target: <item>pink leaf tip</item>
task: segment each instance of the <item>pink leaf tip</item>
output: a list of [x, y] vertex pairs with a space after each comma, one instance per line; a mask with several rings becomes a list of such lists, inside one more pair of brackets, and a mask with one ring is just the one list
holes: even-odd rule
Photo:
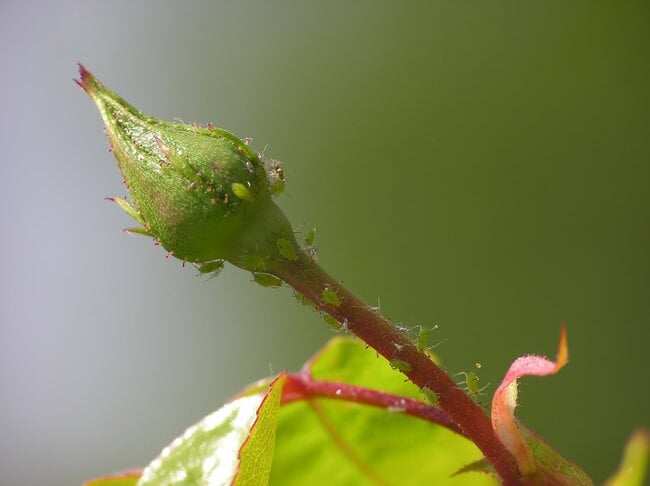
[[562, 368], [568, 361], [568, 349], [565, 325], [561, 329], [556, 361], [552, 362], [546, 358], [534, 355], [529, 355], [518, 358], [513, 362], [495, 393], [492, 402], [492, 422], [494, 430], [507, 449], [511, 452], [517, 461], [521, 474], [525, 476], [532, 474], [536, 471], [536, 465], [532, 452], [518, 428], [514, 413], [517, 403], [517, 379], [524, 376], [546, 376], [554, 374]]

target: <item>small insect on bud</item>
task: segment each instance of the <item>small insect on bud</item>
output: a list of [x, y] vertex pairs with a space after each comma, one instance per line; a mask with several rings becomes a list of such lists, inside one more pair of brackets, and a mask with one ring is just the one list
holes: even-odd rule
[[[248, 268], [250, 255], [255, 254], [268, 261], [268, 269], [272, 269], [274, 262], [289, 258], [287, 248], [299, 247], [287, 218], [270, 198], [284, 182], [282, 169], [273, 162], [267, 167], [245, 142], [228, 132], [211, 126], [188, 125], [157, 120], [142, 113], [104, 86], [84, 67], [80, 65], [80, 79], [76, 81], [92, 99], [99, 109], [112, 150], [134, 206], [122, 199], [112, 199], [143, 226], [135, 231], [151, 236], [173, 256], [197, 265], [224, 260], [252, 271], [260, 271], [259, 266]], [[288, 235], [279, 250], [276, 235]]]

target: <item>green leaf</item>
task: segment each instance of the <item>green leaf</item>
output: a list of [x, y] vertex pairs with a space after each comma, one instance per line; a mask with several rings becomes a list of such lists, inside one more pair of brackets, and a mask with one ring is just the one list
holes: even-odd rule
[[526, 442], [533, 454], [538, 469], [529, 482], [532, 484], [549, 484], [571, 486], [586, 485], [584, 486], [593, 485], [592, 481], [580, 467], [565, 458], [555, 450], [543, 441], [532, 431], [518, 422], [519, 429]]
[[[499, 483], [486, 473], [471, 473], [450, 477], [460, 468], [481, 458], [481, 453], [470, 441], [440, 426], [393, 411], [332, 399], [313, 399], [293, 402], [281, 408], [270, 484], [281, 485], [321, 484], [326, 478], [327, 484], [431, 484], [494, 485]], [[314, 379], [348, 383], [420, 399], [424, 398], [419, 389], [410, 382], [405, 382], [402, 374], [390, 368], [388, 362], [357, 340], [336, 337], [312, 360], [311, 369]]]
[[[550, 484], [558, 486], [590, 486], [594, 483], [580, 467], [563, 457], [555, 450], [543, 441], [532, 431], [515, 419], [519, 432], [534, 456], [537, 471], [525, 477], [528, 485], [545, 485]], [[474, 471], [494, 472], [493, 466], [487, 460], [483, 459], [460, 469], [459, 473]], [[638, 483], [620, 483], [616, 486], [631, 486]]]
[[626, 446], [620, 466], [616, 473], [606, 481], [606, 486], [641, 486], [646, 478], [646, 472], [648, 465], [650, 445], [650, 437], [647, 430], [639, 429], [632, 436], [629, 440]]
[[279, 405], [282, 388], [285, 380], [285, 375], [281, 375], [263, 392], [237, 398], [189, 429], [180, 437], [175, 440], [144, 470], [138, 486], [197, 485], [231, 485], [263, 484], [267, 482], [272, 459]]
[[134, 472], [125, 473], [107, 477], [97, 478], [87, 482], [82, 486], [135, 486], [141, 476], [141, 472], [140, 471]]
[[257, 414], [257, 419], [248, 438], [241, 449], [240, 456], [240, 467], [233, 485], [239, 486], [252, 485], [252, 486], [266, 484], [268, 480], [273, 458], [282, 389], [286, 379], [286, 374], [281, 374], [270, 386], [270, 390], [267, 394]]
[[341, 382], [414, 398], [423, 398], [419, 388], [409, 381], [404, 381], [404, 375], [398, 371], [393, 370], [386, 359], [377, 355], [373, 349], [366, 349], [364, 344], [357, 339], [344, 337], [335, 337], [315, 356], [310, 365], [311, 372], [314, 379], [335, 382]]

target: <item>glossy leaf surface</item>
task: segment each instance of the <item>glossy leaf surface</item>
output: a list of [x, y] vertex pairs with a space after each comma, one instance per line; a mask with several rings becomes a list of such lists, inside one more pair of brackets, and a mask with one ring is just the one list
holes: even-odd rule
[[272, 457], [279, 403], [284, 375], [280, 375], [264, 392], [237, 398], [189, 429], [162, 452], [144, 471], [138, 486], [194, 485], [263, 484], [267, 481]]
[[[316, 484], [326, 479], [328, 484], [437, 484], [492, 485], [499, 483], [485, 473], [470, 473], [452, 477], [461, 467], [482, 457], [476, 447], [468, 440], [443, 427], [405, 415], [397, 408], [389, 410], [338, 400], [321, 398], [298, 401], [281, 407], [275, 455], [271, 476], [271, 484], [280, 485]], [[409, 382], [405, 382], [402, 374], [392, 369], [386, 361], [358, 340], [335, 338], [314, 358], [309, 367], [315, 379], [354, 384], [413, 398], [425, 399], [418, 388]]]

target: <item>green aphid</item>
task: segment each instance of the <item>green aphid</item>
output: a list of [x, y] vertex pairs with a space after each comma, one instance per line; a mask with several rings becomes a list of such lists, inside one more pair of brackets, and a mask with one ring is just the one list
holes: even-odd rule
[[402, 360], [398, 359], [391, 359], [389, 362], [390, 366], [395, 370], [405, 373], [406, 372], [410, 372], [411, 370], [411, 366], [406, 362]]
[[277, 246], [278, 250], [282, 256], [288, 260], [293, 261], [297, 261], [298, 257], [295, 249], [292, 243], [288, 239], [284, 238], [279, 238], [277, 241]]
[[198, 182], [199, 178], [196, 173], [196, 171], [189, 162], [189, 157], [187, 154], [183, 154], [180, 150], [175, 150], [164, 143], [161, 138], [155, 136], [155, 141], [161, 153], [163, 159], [172, 166], [173, 166], [175, 170], [185, 176], [193, 182]]
[[294, 292], [295, 297], [301, 304], [314, 310], [318, 310], [317, 309], [314, 303], [305, 297], [302, 293], [298, 292]]
[[342, 326], [340, 322], [333, 317], [328, 314], [323, 313], [322, 315], [323, 319], [327, 322], [327, 324], [335, 330], [341, 330], [343, 326]]
[[316, 229], [312, 228], [305, 233], [304, 240], [305, 245], [304, 248], [305, 253], [313, 260], [315, 261], [317, 257], [317, 247], [315, 244], [315, 233]]
[[231, 183], [231, 188], [236, 197], [243, 201], [247, 203], [253, 203], [254, 199], [249, 190], [245, 185], [237, 182]]
[[216, 276], [224, 267], [224, 260], [215, 260], [205, 263], [199, 264], [198, 269], [201, 274], [206, 274], [211, 273]]
[[254, 281], [261, 285], [265, 287], [270, 287], [274, 288], [277, 287], [281, 287], [283, 283], [281, 279], [273, 275], [265, 273], [253, 273], [253, 277]]
[[264, 257], [260, 255], [256, 254], [248, 254], [241, 257], [240, 260], [241, 264], [246, 268], [254, 272], [261, 271], [265, 271], [267, 268], [267, 261], [268, 257]]
[[426, 386], [421, 388], [421, 391], [427, 401], [432, 405], [436, 406], [438, 402], [439, 398], [438, 394], [436, 392]]
[[323, 289], [321, 296], [322, 296], [322, 301], [327, 304], [331, 305], [335, 307], [339, 307], [341, 305], [341, 301], [336, 292], [328, 287]]
[[428, 328], [422, 327], [420, 330], [417, 340], [417, 347], [419, 351], [424, 352], [426, 351], [426, 347], [428, 343], [428, 339], [430, 331], [430, 329]]
[[461, 372], [457, 374], [465, 377], [463, 384], [466, 390], [473, 398], [477, 399], [480, 394], [489, 386], [489, 384], [479, 389], [479, 382], [480, 378], [476, 373], [472, 372], [467, 373], [465, 372]]
[[309, 247], [314, 245], [315, 239], [316, 228], [310, 228], [305, 234], [304, 239], [305, 245]]

